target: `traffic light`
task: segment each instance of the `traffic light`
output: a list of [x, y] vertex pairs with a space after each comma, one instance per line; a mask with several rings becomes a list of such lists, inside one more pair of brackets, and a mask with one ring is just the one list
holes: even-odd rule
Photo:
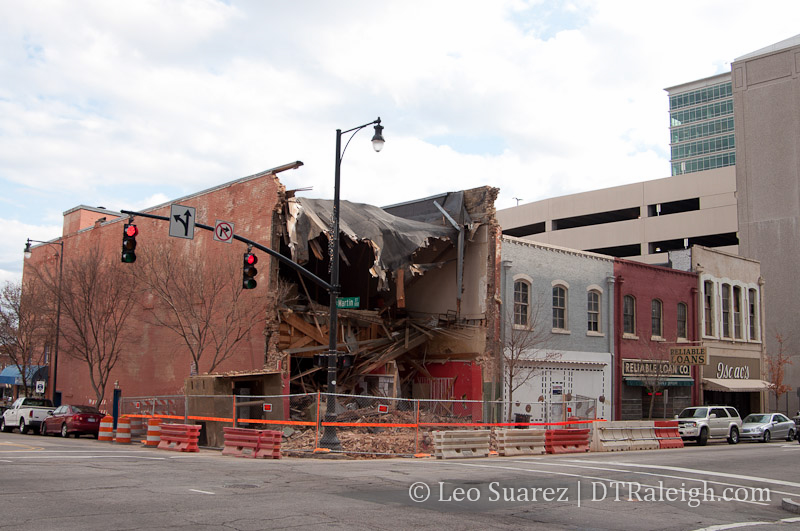
[[136, 259], [135, 251], [136, 245], [136, 237], [138, 234], [138, 230], [135, 224], [129, 223], [124, 225], [124, 229], [122, 247], [121, 262], [126, 263], [133, 263]]
[[255, 277], [257, 274], [257, 270], [255, 266], [257, 262], [257, 257], [252, 253], [248, 252], [243, 255], [243, 272], [242, 289], [254, 289], [257, 284]]

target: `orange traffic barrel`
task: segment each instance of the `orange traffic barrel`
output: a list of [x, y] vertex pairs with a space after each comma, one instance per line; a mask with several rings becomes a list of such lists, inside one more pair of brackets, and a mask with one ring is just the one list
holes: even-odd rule
[[160, 429], [161, 422], [161, 418], [149, 418], [148, 421], [148, 425], [146, 439], [144, 442], [144, 445], [150, 447], [157, 447], [159, 444], [161, 439], [160, 435], [161, 427]]
[[118, 421], [115, 442], [119, 444], [131, 444], [131, 438], [130, 419], [126, 416], [122, 416]]
[[112, 442], [114, 439], [113, 416], [109, 415], [105, 415], [101, 420], [99, 429], [98, 438], [99, 441], [103, 441]]

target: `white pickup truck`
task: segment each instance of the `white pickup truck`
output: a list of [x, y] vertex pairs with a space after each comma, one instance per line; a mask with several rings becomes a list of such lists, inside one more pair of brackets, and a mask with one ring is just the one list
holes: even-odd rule
[[18, 427], [21, 433], [26, 434], [30, 430], [38, 431], [43, 421], [54, 409], [52, 402], [48, 399], [25, 397], [19, 397], [12, 405], [9, 409], [5, 410], [0, 418], [0, 429], [4, 432], [9, 432]]

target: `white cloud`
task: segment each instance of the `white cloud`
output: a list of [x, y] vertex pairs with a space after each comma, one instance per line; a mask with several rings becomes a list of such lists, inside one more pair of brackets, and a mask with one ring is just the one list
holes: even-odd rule
[[60, 233], [60, 213], [80, 204], [137, 210], [299, 159], [305, 167], [279, 176], [288, 188], [314, 186], [310, 196], [332, 197], [335, 129], [348, 129], [381, 116], [387, 143], [380, 155], [370, 151], [371, 128], [356, 135], [347, 150], [342, 169], [342, 198], [381, 205], [474, 186], [491, 185], [501, 189], [498, 207], [568, 193], [669, 176], [666, 87], [724, 72], [736, 57], [795, 35], [800, 6], [795, 2], [715, 2], [528, 1], [282, 2], [190, 0], [120, 2], [53, 1], [0, 3], [0, 186], [5, 223], [17, 222], [25, 234], [1, 233], [0, 266], [14, 272], [18, 243], [41, 232], [52, 238]]

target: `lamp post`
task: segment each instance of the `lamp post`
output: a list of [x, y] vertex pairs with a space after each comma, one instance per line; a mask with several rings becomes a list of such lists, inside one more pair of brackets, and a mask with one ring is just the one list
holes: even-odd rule
[[[340, 212], [340, 174], [342, 158], [350, 142], [357, 132], [373, 124], [375, 132], [372, 140], [374, 151], [380, 152], [384, 144], [382, 133], [383, 128], [379, 117], [375, 121], [344, 131], [336, 129], [336, 149], [334, 195], [332, 229], [332, 245], [330, 253], [331, 269], [329, 312], [329, 347], [327, 355], [327, 395], [325, 421], [329, 423], [336, 420], [336, 385], [338, 357], [337, 345], [338, 327], [337, 300], [341, 290], [339, 283], [339, 252], [340, 234], [339, 230]], [[326, 425], [319, 446], [333, 450], [339, 450], [341, 446], [334, 426]], [[341, 146], [342, 135], [352, 132], [343, 150]]]
[[52, 395], [52, 400], [55, 406], [60, 406], [60, 399], [57, 395], [57, 376], [60, 329], [61, 299], [61, 293], [63, 273], [63, 251], [64, 253], [63, 239], [56, 242], [50, 242], [34, 240], [28, 238], [24, 250], [24, 257], [27, 259], [32, 256], [31, 247], [31, 243], [38, 243], [50, 245], [58, 245], [61, 247], [59, 255], [59, 273], [57, 291], [56, 335], [55, 336], [53, 356], [53, 372]]

